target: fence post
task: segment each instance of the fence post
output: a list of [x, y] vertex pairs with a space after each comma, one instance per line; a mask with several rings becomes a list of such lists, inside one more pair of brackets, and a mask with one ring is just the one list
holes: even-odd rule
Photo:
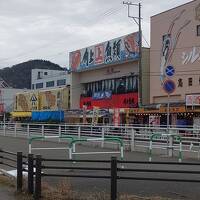
[[117, 198], [117, 158], [115, 157], [111, 157], [111, 200], [116, 200]]
[[106, 128], [102, 127], [102, 138], [101, 147], [104, 148], [104, 139], [105, 133], [105, 129]]
[[17, 191], [20, 192], [22, 191], [23, 179], [23, 159], [22, 152], [17, 152]]
[[58, 128], [59, 134], [59, 142], [61, 142], [61, 138], [62, 134], [61, 130], [61, 126], [59, 124], [59, 130]]
[[44, 125], [42, 125], [42, 136], [44, 136]]
[[132, 127], [131, 132], [131, 151], [134, 151], [135, 149], [135, 131]]
[[16, 138], [17, 132], [17, 124], [15, 122], [14, 127], [14, 135]]
[[35, 185], [34, 198], [35, 200], [39, 200], [41, 196], [41, 165], [42, 159], [41, 155], [36, 155], [36, 166], [35, 181]]
[[169, 142], [168, 151], [168, 155], [169, 157], [173, 157], [173, 136], [169, 135]]
[[3, 126], [4, 136], [6, 136], [6, 126], [5, 121]]
[[30, 127], [28, 123], [27, 126], [27, 137], [30, 138]]
[[81, 137], [81, 126], [79, 126], [78, 129], [78, 139], [82, 138]]
[[33, 181], [33, 167], [34, 161], [33, 154], [28, 154], [28, 193], [33, 194], [33, 186], [34, 188]]

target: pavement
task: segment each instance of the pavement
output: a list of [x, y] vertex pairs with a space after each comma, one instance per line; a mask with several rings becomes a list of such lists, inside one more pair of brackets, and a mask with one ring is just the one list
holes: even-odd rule
[[7, 186], [0, 185], [0, 200], [16, 200], [15, 196], [14, 195], [14, 189]]
[[[199, 189], [200, 183], [182, 183], [172, 182], [150, 181], [122, 180], [118, 180], [118, 192], [121, 194], [127, 193], [142, 196], [158, 196], [167, 197], [178, 200], [178, 199], [185, 200], [200, 200], [200, 191]], [[74, 189], [78, 191], [85, 192], [92, 192], [101, 191], [110, 192], [110, 180], [100, 179], [71, 178], [69, 179], [72, 184]], [[0, 148], [14, 152], [21, 151], [25, 154], [29, 153], [28, 152], [28, 140], [24, 138], [19, 138], [0, 136]], [[179, 174], [161, 174], [159, 173], [155, 174], [153, 173], [151, 174], [131, 172], [132, 173], [126, 173], [123, 175], [130, 176], [139, 176], [165, 178], [200, 179], [200, 174], [196, 175], [190, 174], [191, 175]], [[42, 150], [34, 153], [39, 154], [46, 158], [57, 158], [68, 159], [68, 153], [63, 150], [50, 150], [46, 151]], [[133, 160], [148, 161], [148, 155], [144, 153], [136, 152], [125, 152], [125, 160]], [[67, 145], [64, 143], [48, 142], [34, 142], [34, 147], [63, 147]], [[98, 155], [77, 155], [76, 158], [79, 159], [91, 159], [106, 160], [110, 159], [110, 155], [104, 155], [100, 154]], [[107, 175], [106, 172], [94, 171], [80, 171], [71, 172], [64, 170], [60, 170], [55, 173], [69, 173], [95, 175]], [[94, 151], [102, 151], [99, 147], [93, 147], [82, 145], [77, 145], [75, 149], [79, 152]], [[170, 158], [162, 156], [153, 155], [153, 161], [177, 161], [177, 158]], [[51, 185], [58, 183], [60, 179], [52, 177], [43, 177], [43, 181], [47, 182]], [[154, 166], [144, 165], [142, 168], [146, 168], [153, 167], [153, 169], [169, 169], [169, 166], [158, 165]], [[191, 166], [188, 166], [187, 169], [192, 170], [199, 170], [200, 165], [195, 167]], [[102, 166], [107, 167], [102, 163], [97, 164], [90, 164], [90, 166], [100, 167]], [[76, 162], [75, 166], [89, 166], [85, 164], [80, 165]], [[140, 168], [142, 166], [134, 164], [132, 167]], [[194, 162], [200, 162], [196, 160], [184, 160]], [[0, 189], [0, 194], [7, 192]], [[62, 163], [57, 163], [57, 165], [63, 165]], [[132, 165], [128, 165], [124, 167], [130, 167]], [[178, 167], [184, 169], [186, 168], [180, 166]], [[109, 149], [104, 149], [102, 150], [106, 151]], [[3, 199], [9, 199], [9, 197]], [[0, 168], [4, 166], [0, 166]]]

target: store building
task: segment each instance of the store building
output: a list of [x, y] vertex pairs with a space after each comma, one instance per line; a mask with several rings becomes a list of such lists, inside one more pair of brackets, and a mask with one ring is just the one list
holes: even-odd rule
[[[200, 124], [199, 120], [195, 120], [200, 118], [200, 1], [195, 0], [151, 17], [151, 37], [150, 60], [150, 103], [158, 106], [165, 107], [164, 110], [167, 111], [166, 107], [168, 100], [170, 103], [170, 124], [173, 124], [173, 120], [176, 125], [193, 125], [196, 121]], [[178, 112], [172, 111], [174, 104]], [[159, 115], [158, 111], [157, 115]]]
[[[151, 38], [150, 61], [150, 102], [158, 104], [167, 102], [167, 93], [163, 88], [168, 81], [173, 81], [175, 86], [174, 89], [170, 95], [170, 102], [185, 103], [187, 95], [200, 94], [199, 90], [200, 86], [200, 2], [197, 0], [188, 3], [164, 12], [151, 17]], [[167, 66], [172, 66], [174, 69], [174, 75], [170, 76], [166, 75]]]
[[70, 73], [67, 71], [56, 70], [40, 69], [32, 69], [31, 76], [31, 87], [33, 90], [50, 89], [62, 87], [71, 85], [70, 84]]
[[[92, 109], [96, 107], [103, 109], [130, 108], [138, 107], [138, 83], [139, 69], [138, 65], [139, 55], [138, 38], [139, 34], [137, 32], [92, 46], [81, 49], [70, 53], [70, 66], [72, 71], [71, 78], [71, 108], [76, 109], [86, 107], [86, 109]], [[142, 49], [142, 104], [149, 104], [149, 80], [147, 75], [149, 72], [149, 49], [143, 47]]]

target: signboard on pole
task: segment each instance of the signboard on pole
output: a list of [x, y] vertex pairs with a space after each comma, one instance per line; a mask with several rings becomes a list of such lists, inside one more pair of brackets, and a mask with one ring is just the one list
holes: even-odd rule
[[175, 82], [172, 80], [169, 79], [164, 82], [163, 87], [164, 91], [168, 94], [170, 94], [174, 92], [176, 87]]
[[166, 67], [165, 72], [167, 76], [172, 77], [174, 75], [175, 71], [174, 67], [170, 65]]
[[83, 105], [83, 124], [86, 124], [87, 122], [86, 116], [87, 106], [85, 105]]
[[99, 113], [99, 107], [95, 107], [94, 106], [93, 111], [92, 124], [95, 125], [98, 123]]
[[118, 126], [120, 123], [120, 109], [114, 109], [114, 110], [113, 120], [114, 126]]

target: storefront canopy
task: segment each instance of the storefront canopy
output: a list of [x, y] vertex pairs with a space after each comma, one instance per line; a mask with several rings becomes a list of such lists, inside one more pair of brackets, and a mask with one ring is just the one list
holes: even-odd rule
[[18, 111], [20, 112], [11, 112], [12, 117], [31, 117], [31, 112], [22, 112]]

